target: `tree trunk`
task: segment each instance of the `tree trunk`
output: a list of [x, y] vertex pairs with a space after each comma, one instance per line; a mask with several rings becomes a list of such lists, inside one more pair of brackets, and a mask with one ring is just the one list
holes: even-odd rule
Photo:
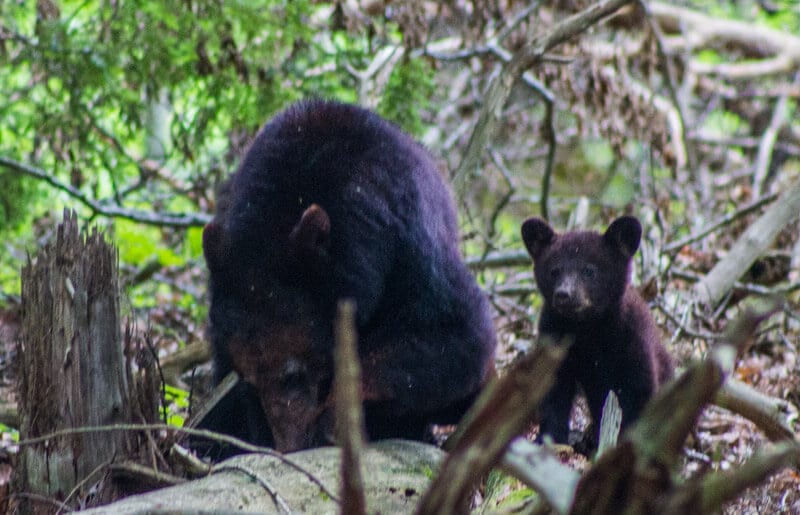
[[[59, 431], [129, 421], [129, 401], [119, 323], [118, 254], [96, 229], [88, 236], [79, 232], [77, 215], [65, 211], [64, 222], [59, 226], [56, 243], [48, 245], [23, 268], [22, 275], [23, 337], [18, 349], [20, 372], [19, 387], [20, 435], [23, 440]], [[19, 492], [68, 501], [67, 496], [82, 495], [81, 489], [90, 489], [100, 478], [89, 478], [116, 455], [124, 455], [127, 448], [124, 431], [77, 433], [51, 439], [43, 443], [24, 446], [21, 450], [17, 481]], [[52, 511], [52, 505], [28, 503], [22, 511]]]

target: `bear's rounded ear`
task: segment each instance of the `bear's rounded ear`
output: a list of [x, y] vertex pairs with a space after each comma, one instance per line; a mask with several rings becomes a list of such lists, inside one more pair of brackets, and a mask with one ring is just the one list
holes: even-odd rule
[[521, 233], [524, 243], [529, 253], [534, 260], [538, 259], [544, 249], [554, 241], [556, 234], [547, 222], [540, 218], [534, 217], [527, 220], [522, 224]]
[[634, 255], [638, 248], [641, 240], [642, 228], [640, 222], [635, 217], [629, 216], [622, 216], [614, 221], [607, 229], [603, 236], [604, 241], [615, 249], [628, 259]]
[[331, 225], [329, 217], [327, 213], [322, 207], [317, 204], [312, 204], [302, 214], [300, 220], [294, 227], [289, 236], [289, 240], [293, 251], [296, 255], [313, 256], [324, 256], [330, 245], [330, 233]]
[[209, 270], [214, 271], [222, 269], [225, 265], [227, 252], [226, 247], [226, 238], [223, 227], [213, 220], [205, 226], [203, 232], [202, 243], [204, 254]]

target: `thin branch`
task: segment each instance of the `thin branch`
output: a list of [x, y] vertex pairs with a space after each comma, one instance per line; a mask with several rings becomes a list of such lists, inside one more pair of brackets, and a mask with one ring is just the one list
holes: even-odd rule
[[714, 232], [723, 227], [728, 225], [742, 217], [760, 209], [765, 205], [774, 201], [778, 195], [776, 193], [763, 196], [754, 202], [732, 213], [726, 215], [719, 220], [702, 229], [696, 233], [667, 244], [663, 249], [663, 253], [670, 254], [678, 251], [685, 246], [695, 242]]
[[667, 43], [670, 51], [676, 51], [682, 48], [695, 48], [709, 46], [723, 46], [740, 48], [746, 52], [757, 50], [757, 55], [772, 54], [769, 58], [754, 62], [707, 64], [695, 60], [688, 64], [694, 73], [714, 74], [730, 78], [761, 77], [765, 75], [795, 70], [800, 62], [800, 38], [785, 32], [759, 26], [751, 22], [715, 18], [690, 9], [660, 2], [649, 2], [650, 10], [665, 30], [674, 30], [679, 27], [687, 27], [684, 37], [669, 37]]
[[540, 205], [540, 211], [542, 218], [549, 221], [548, 206], [551, 178], [554, 167], [557, 141], [556, 140], [556, 131], [554, 117], [554, 102], [550, 99], [545, 99], [545, 104], [546, 110], [543, 135], [548, 142], [548, 150], [544, 173], [542, 179]]
[[317, 478], [294, 461], [272, 448], [257, 446], [229, 435], [218, 433], [212, 431], [177, 427], [164, 424], [117, 424], [105, 426], [88, 426], [59, 430], [35, 437], [20, 440], [16, 445], [21, 447], [38, 444], [60, 437], [86, 433], [110, 431], [173, 431], [220, 442], [228, 444], [244, 451], [265, 454], [275, 458], [304, 475], [326, 495], [336, 502], [340, 502], [338, 496], [332, 492]]
[[[789, 283], [783, 286], [777, 287], [768, 287], [757, 284], [749, 283], [743, 283], [739, 281], [732, 282], [731, 289], [756, 295], [765, 296], [786, 296], [800, 289], [800, 283]], [[690, 281], [697, 283], [704, 279], [701, 275], [692, 273], [684, 270], [673, 268], [670, 273], [673, 278]]]
[[478, 270], [490, 268], [497, 268], [530, 265], [532, 262], [529, 254], [523, 250], [504, 252], [494, 252], [482, 257], [473, 257], [465, 259], [468, 267], [474, 270]]
[[128, 209], [116, 204], [92, 199], [78, 189], [57, 179], [57, 178], [41, 169], [4, 157], [0, 155], [0, 166], [47, 183], [55, 189], [66, 193], [70, 196], [91, 209], [94, 215], [101, 215], [106, 217], [127, 219], [135, 222], [162, 227], [175, 227], [180, 228], [204, 226], [211, 220], [211, 216], [203, 213], [188, 214], [174, 213], [159, 213]]
[[697, 170], [697, 162], [693, 148], [688, 143], [685, 129], [687, 126], [687, 111], [685, 102], [682, 102], [677, 92], [676, 84], [677, 82], [675, 69], [672, 61], [667, 53], [666, 46], [663, 33], [659, 25], [654, 20], [648, 6], [648, 2], [643, 0], [639, 0], [640, 5], [646, 14], [646, 18], [649, 26], [653, 32], [656, 40], [659, 57], [664, 64], [666, 73], [666, 83], [667, 89], [677, 112], [681, 124], [680, 141], [672, 140], [675, 146], [681, 145], [683, 149], [676, 149], [676, 155], [681, 155], [685, 156], [685, 163], [679, 163], [687, 166], [691, 170]]
[[273, 485], [256, 472], [242, 465], [223, 464], [214, 467], [212, 474], [223, 472], [241, 472], [258, 484], [266, 491], [277, 505], [281, 513], [289, 514], [293, 512], [286, 501], [278, 492]]
[[[755, 196], [760, 196], [763, 191], [772, 160], [775, 144], [780, 130], [786, 124], [790, 114], [789, 112], [788, 95], [783, 95], [777, 100], [769, 125], [764, 132], [759, 145], [753, 176], [753, 190]], [[793, 82], [797, 84], [800, 74], [796, 74]]]
[[[488, 229], [488, 234], [490, 239], [494, 237], [496, 233], [495, 227], [497, 219], [501, 212], [505, 208], [516, 191], [510, 172], [498, 152], [491, 150], [490, 155], [492, 161], [498, 169], [503, 177], [508, 187], [509, 188], [494, 208], [489, 218]], [[488, 255], [489, 249], [488, 244], [484, 256]]]
[[[736, 136], [730, 137], [717, 135], [702, 131], [698, 131], [690, 134], [690, 140], [710, 145], [715, 145], [731, 147], [739, 147], [749, 149], [759, 148], [761, 140], [753, 137], [744, 137]], [[786, 141], [776, 141], [774, 148], [786, 153], [794, 157], [800, 157], [800, 146]], [[800, 89], [795, 96], [800, 97]]]
[[336, 410], [336, 440], [341, 449], [341, 512], [355, 515], [366, 514], [366, 505], [361, 457], [365, 439], [360, 388], [361, 384], [361, 373], [357, 350], [357, 339], [355, 319], [356, 304], [351, 300], [339, 301], [335, 325], [336, 346], [334, 350], [334, 357], [336, 372], [334, 383], [334, 390]]
[[633, 0], [604, 0], [556, 24], [545, 36], [535, 38], [519, 50], [491, 82], [486, 93], [483, 106], [463, 157], [452, 179], [454, 190], [457, 198], [462, 199], [470, 178], [478, 167], [481, 155], [485, 150], [489, 141], [494, 135], [495, 127], [501, 116], [503, 108], [514, 84], [523, 71], [540, 62], [547, 51], [579, 34]]

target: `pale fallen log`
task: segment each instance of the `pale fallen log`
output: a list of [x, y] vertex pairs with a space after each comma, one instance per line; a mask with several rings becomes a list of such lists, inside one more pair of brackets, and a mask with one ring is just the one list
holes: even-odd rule
[[[334, 447], [325, 447], [288, 454], [286, 458], [292, 465], [268, 455], [252, 454], [237, 456], [216, 465], [209, 476], [201, 479], [131, 497], [83, 513], [139, 514], [159, 512], [204, 513], [234, 512], [241, 513], [311, 513], [316, 514], [339, 513], [340, 467], [340, 450]], [[365, 448], [362, 458], [365, 469], [364, 485], [368, 513], [413, 513], [422, 493], [426, 491], [444, 454], [440, 449], [431, 445], [403, 440], [387, 440], [372, 444]]]

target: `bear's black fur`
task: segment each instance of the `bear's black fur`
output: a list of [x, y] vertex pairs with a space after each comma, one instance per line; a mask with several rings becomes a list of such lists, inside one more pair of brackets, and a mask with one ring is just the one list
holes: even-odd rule
[[[453, 423], [459, 419], [493, 371], [495, 339], [488, 303], [460, 257], [456, 212], [447, 187], [428, 152], [405, 133], [366, 109], [328, 101], [314, 100], [297, 103], [276, 116], [257, 135], [238, 169], [224, 186], [216, 217], [204, 230], [203, 247], [210, 275], [209, 333], [214, 347], [217, 380], [235, 369], [247, 384], [238, 387], [221, 411], [234, 414], [242, 402], [241, 416], [216, 417], [212, 427], [285, 452], [328, 443], [332, 427], [333, 323], [337, 301], [348, 297], [356, 302], [366, 428], [369, 438], [403, 437], [423, 440], [429, 423]], [[260, 398], [261, 413], [253, 414], [253, 398]], [[258, 415], [264, 420], [243, 420]]]
[[672, 360], [662, 343], [647, 306], [629, 282], [631, 260], [639, 246], [642, 229], [636, 217], [624, 216], [614, 221], [603, 234], [587, 231], [576, 231], [558, 234], [542, 219], [530, 218], [521, 226], [522, 238], [534, 262], [534, 274], [544, 302], [539, 323], [539, 335], [554, 342], [571, 341], [571, 347], [557, 374], [556, 382], [541, 406], [540, 435], [549, 434], [556, 443], [567, 443], [571, 408], [578, 385], [584, 390], [593, 420], [598, 429], [603, 406], [608, 392], [612, 389], [618, 397], [623, 414], [622, 425], [623, 429], [638, 418], [645, 404], [662, 384], [673, 376]]

